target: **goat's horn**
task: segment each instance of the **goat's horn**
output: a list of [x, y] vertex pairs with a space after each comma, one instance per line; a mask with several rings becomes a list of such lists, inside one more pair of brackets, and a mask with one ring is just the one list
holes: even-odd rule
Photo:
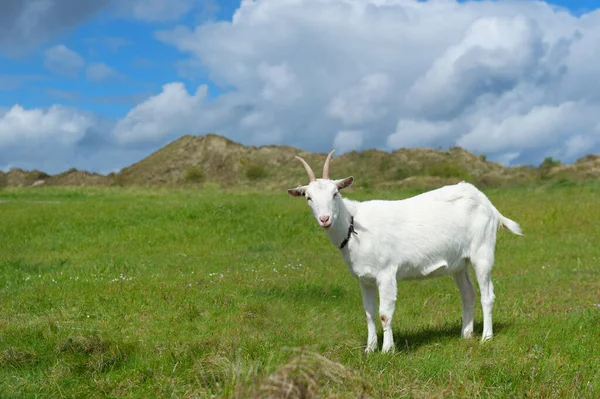
[[330, 163], [332, 156], [335, 151], [336, 150], [332, 150], [328, 155], [324, 164], [323, 169], [323, 179], [329, 179], [329, 169]]
[[304, 159], [298, 156], [295, 156], [295, 158], [299, 160], [303, 165], [308, 175], [310, 183], [316, 181], [316, 178], [314, 172]]

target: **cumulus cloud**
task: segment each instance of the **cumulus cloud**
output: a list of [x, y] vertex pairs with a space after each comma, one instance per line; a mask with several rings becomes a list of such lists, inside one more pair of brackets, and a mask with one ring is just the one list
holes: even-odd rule
[[190, 95], [182, 83], [172, 83], [163, 86], [161, 93], [151, 97], [131, 110], [115, 127], [114, 134], [121, 143], [141, 143], [162, 141], [174, 132], [184, 132], [188, 130], [194, 130], [194, 124], [199, 115], [201, 105], [207, 94], [207, 86], [200, 86], [196, 92]]
[[132, 161], [148, 155], [150, 151], [146, 148], [132, 148], [120, 147], [110, 132], [112, 121], [104, 120], [94, 115], [74, 108], [56, 105], [48, 108], [38, 108], [28, 109], [18, 105], [7, 108], [0, 108], [0, 170], [7, 170], [11, 167], [18, 167], [26, 169], [39, 169], [49, 173], [58, 173], [73, 167], [107, 173], [129, 165]]
[[361, 124], [373, 121], [385, 115], [386, 111], [386, 106], [385, 101], [391, 89], [392, 83], [390, 78], [387, 74], [375, 73], [361, 78], [357, 84], [349, 86], [333, 98], [328, 107], [328, 114], [333, 117], [339, 119], [343, 124], [348, 126]]
[[273, 102], [282, 100], [289, 103], [300, 96], [300, 88], [293, 73], [286, 64], [274, 65], [270, 65], [263, 63], [258, 66], [257, 74], [264, 84], [261, 91], [261, 97], [265, 100]]
[[[217, 107], [234, 119], [224, 127], [200, 121], [196, 126], [223, 133], [246, 142], [255, 142], [272, 138], [311, 150], [327, 151], [332, 146], [350, 142], [359, 149], [372, 147], [392, 150], [401, 147], [461, 145], [474, 152], [485, 153], [492, 159], [521, 163], [534, 163], [550, 152], [571, 159], [599, 149], [594, 114], [600, 111], [600, 75], [590, 57], [600, 61], [600, 53], [590, 52], [600, 34], [600, 11], [576, 17], [564, 10], [541, 2], [423, 2], [399, 0], [300, 0], [293, 2], [262, 0], [242, 3], [230, 22], [204, 23], [193, 30], [183, 27], [157, 33], [157, 37], [191, 55], [189, 62], [204, 66], [214, 82], [228, 89], [226, 97], [202, 103], [197, 111]], [[266, 129], [278, 134], [265, 134]]]
[[0, 147], [6, 147], [28, 141], [40, 143], [58, 139], [59, 144], [69, 145], [81, 138], [85, 131], [93, 126], [93, 118], [85, 115], [76, 110], [60, 106], [53, 106], [46, 110], [38, 109], [34, 109], [28, 110], [19, 105], [15, 105], [4, 113], [0, 118]]
[[16, 165], [20, 167], [43, 168], [56, 171], [56, 164], [63, 164], [62, 158], [72, 158], [72, 152], [76, 144], [95, 123], [94, 118], [79, 111], [61, 106], [53, 106], [47, 109], [26, 109], [18, 104], [0, 114], [0, 158], [4, 163], [0, 167], [5, 168], [10, 165]]
[[[241, 2], [231, 21], [204, 21], [194, 28], [182, 26], [156, 32], [156, 38], [179, 49], [188, 58], [182, 61], [187, 76], [197, 69], [221, 90], [209, 96], [207, 86], [187, 87], [181, 82], [164, 83], [162, 90], [133, 107], [127, 115], [108, 129], [118, 148], [156, 148], [183, 134], [215, 132], [247, 144], [288, 144], [314, 151], [328, 152], [335, 145], [339, 152], [369, 148], [432, 147], [460, 145], [476, 153], [484, 153], [491, 159], [513, 164], [538, 163], [547, 155], [571, 161], [590, 152], [600, 152], [600, 131], [596, 115], [600, 114], [600, 55], [597, 44], [600, 37], [600, 10], [577, 16], [540, 1], [480, 2], [389, 0], [258, 0]], [[160, 0], [135, 3], [131, 0], [125, 3], [130, 14], [146, 20], [172, 19], [196, 6], [185, 0], [178, 0], [162, 17], [143, 8], [162, 9]]]
[[471, 24], [460, 42], [448, 48], [441, 56], [434, 60], [430, 68], [418, 78], [407, 94], [407, 106], [413, 108], [418, 114], [431, 118], [451, 118], [476, 101], [482, 95], [491, 95], [500, 94], [510, 90], [521, 82], [535, 79], [536, 75], [543, 73], [546, 66], [543, 62], [544, 46], [542, 35], [534, 20], [519, 15], [513, 18], [482, 17]]
[[[33, 51], [41, 45], [48, 42], [92, 17], [98, 12], [106, 9], [113, 10], [119, 15], [152, 22], [163, 22], [174, 21], [182, 17], [195, 8], [205, 14], [212, 15], [218, 7], [210, 0], [10, 0], [3, 1], [0, 7], [0, 53], [12, 57], [18, 57]], [[107, 44], [114, 49], [126, 44], [115, 38], [109, 38]]]
[[63, 44], [59, 44], [48, 49], [44, 53], [44, 66], [49, 70], [57, 74], [68, 77], [76, 77], [80, 72], [84, 65], [84, 60], [78, 53], [70, 49]]
[[61, 33], [75, 26], [91, 16], [96, 12], [109, 4], [110, 0], [63, 0], [59, 1], [47, 0], [13, 0], [1, 3], [0, 10], [0, 52], [10, 56], [20, 56], [34, 49], [38, 46], [54, 38]]
[[[398, 123], [395, 132], [387, 137], [387, 148], [399, 148], [440, 147], [445, 138], [452, 137], [457, 134], [459, 130], [455, 123], [443, 121], [415, 120], [414, 119], [401, 119]], [[446, 141], [453, 141], [451, 139]]]
[[356, 150], [361, 148], [363, 143], [363, 131], [355, 131], [345, 130], [337, 133], [334, 140], [333, 145], [338, 153], [341, 154], [349, 151]]

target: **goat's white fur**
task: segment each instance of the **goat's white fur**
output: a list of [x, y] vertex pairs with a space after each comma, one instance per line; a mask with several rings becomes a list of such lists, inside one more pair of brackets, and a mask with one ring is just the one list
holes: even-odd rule
[[304, 186], [287, 190], [291, 196], [305, 196], [315, 218], [321, 227], [325, 228], [330, 241], [338, 248], [348, 234], [351, 216], [353, 216], [355, 232], [341, 252], [351, 274], [359, 280], [367, 322], [368, 336], [366, 350], [368, 354], [378, 347], [376, 328], [376, 295], [379, 290], [379, 314], [383, 329], [383, 341], [382, 352], [394, 351], [394, 346], [391, 326], [397, 295], [397, 280], [429, 278], [452, 275], [459, 289], [462, 301], [462, 336], [469, 339], [472, 334], [476, 294], [468, 272], [467, 263], [472, 263], [480, 289], [483, 314], [483, 327], [482, 342], [493, 337], [492, 320], [492, 310], [495, 298], [491, 275], [493, 263], [497, 229], [502, 225], [513, 233], [521, 235], [520, 225], [503, 216], [483, 193], [471, 184], [464, 182], [439, 188], [407, 199], [394, 201], [376, 200], [360, 202], [342, 198], [338, 191], [353, 184], [354, 177], [339, 180], [317, 179]]

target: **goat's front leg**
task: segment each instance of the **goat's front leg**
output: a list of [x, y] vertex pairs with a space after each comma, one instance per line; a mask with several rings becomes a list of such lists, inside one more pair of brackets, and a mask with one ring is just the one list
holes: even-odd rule
[[368, 335], [365, 353], [369, 354], [377, 349], [378, 341], [375, 321], [377, 305], [377, 287], [374, 282], [360, 281], [360, 289], [361, 287], [363, 306], [365, 311], [367, 322]]
[[382, 352], [384, 353], [395, 350], [392, 329], [392, 321], [397, 295], [397, 283], [395, 273], [385, 273], [380, 276], [377, 281], [379, 292], [380, 303], [379, 308], [380, 319], [383, 327], [383, 339]]
[[465, 338], [471, 338], [473, 331], [474, 315], [474, 311], [476, 296], [474, 288], [469, 275], [468, 269], [465, 266], [464, 269], [453, 276], [460, 291], [462, 304], [462, 336]]

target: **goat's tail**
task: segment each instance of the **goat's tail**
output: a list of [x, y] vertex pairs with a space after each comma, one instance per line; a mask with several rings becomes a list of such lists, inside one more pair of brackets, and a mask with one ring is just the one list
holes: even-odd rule
[[522, 232], [520, 225], [516, 222], [499, 214], [500, 227], [501, 226], [502, 226], [506, 228], [511, 232], [514, 234], [519, 235], [523, 235]]

